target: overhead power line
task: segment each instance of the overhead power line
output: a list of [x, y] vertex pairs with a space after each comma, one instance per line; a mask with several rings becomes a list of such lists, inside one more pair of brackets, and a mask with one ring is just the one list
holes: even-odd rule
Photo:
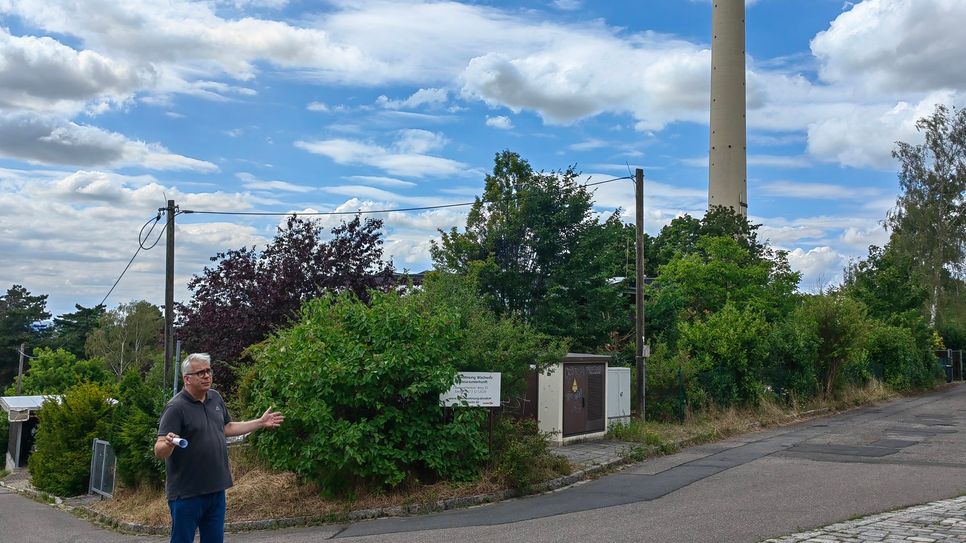
[[[360, 215], [386, 213], [422, 211], [458, 207], [473, 205], [476, 201], [427, 206], [374, 210], [365, 210], [334, 212], [295, 212], [291, 211], [283, 212], [257, 211], [222, 211], [177, 209], [175, 216], [182, 214], [230, 215], [251, 216], [286, 216], [290, 215], [317, 216]], [[157, 215], [149, 219], [140, 229], [138, 240], [138, 247], [110, 289], [98, 305], [103, 305], [129, 269], [141, 250], [151, 250], [158, 244], [164, 233], [163, 229], [150, 245], [146, 245], [154, 229], [160, 221], [165, 208], [159, 208]], [[634, 176], [624, 176], [581, 185], [583, 187], [597, 186], [617, 181], [634, 179]]]
[[[476, 201], [430, 206], [373, 210], [342, 211], [334, 212], [296, 212], [292, 211], [282, 212], [260, 211], [222, 211], [200, 210], [183, 210], [179, 213], [188, 214], [229, 215], [254, 216], [286, 216], [295, 214], [302, 216], [325, 216], [358, 215], [432, 210], [439, 209], [474, 205]], [[595, 186], [617, 181], [633, 179], [633, 176], [625, 176], [582, 185], [582, 187]]]
[[[154, 229], [161, 219], [163, 208], [161, 208], [156, 216], [151, 218], [141, 227], [138, 238], [138, 247], [122, 271], [117, 279], [98, 305], [103, 305], [124, 276], [141, 250], [151, 250], [158, 244], [163, 234], [163, 229], [150, 246], [146, 246], [146, 243], [149, 239]], [[145, 234], [144, 232], [150, 223], [150, 227]]]

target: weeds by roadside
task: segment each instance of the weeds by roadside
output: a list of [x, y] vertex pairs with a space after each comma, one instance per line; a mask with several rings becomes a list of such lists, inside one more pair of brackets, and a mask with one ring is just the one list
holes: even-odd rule
[[769, 398], [763, 398], [757, 406], [746, 408], [712, 408], [696, 413], [688, 411], [683, 424], [647, 421], [643, 423], [637, 419], [632, 419], [630, 423], [613, 427], [609, 437], [639, 444], [630, 450], [631, 459], [637, 461], [653, 456], [670, 454], [682, 448], [722, 439], [751, 430], [784, 425], [807, 419], [820, 414], [839, 411], [862, 405], [894, 399], [900, 396], [878, 381], [873, 380], [863, 387], [851, 386], [844, 389], [837, 398], [829, 400], [815, 399], [802, 402], [792, 397], [786, 405]]

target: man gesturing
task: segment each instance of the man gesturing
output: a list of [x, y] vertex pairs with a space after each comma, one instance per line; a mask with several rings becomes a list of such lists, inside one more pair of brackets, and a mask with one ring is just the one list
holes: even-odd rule
[[168, 402], [162, 412], [154, 452], [157, 457], [166, 461], [166, 493], [172, 520], [170, 542], [175, 543], [192, 543], [197, 529], [202, 543], [223, 543], [226, 504], [225, 490], [233, 485], [229, 469], [226, 437], [241, 435], [262, 428], [276, 428], [284, 421], [284, 415], [269, 408], [257, 419], [241, 422], [233, 422], [219, 393], [211, 388], [212, 374], [209, 355], [202, 353], [188, 355], [181, 365], [184, 388]]

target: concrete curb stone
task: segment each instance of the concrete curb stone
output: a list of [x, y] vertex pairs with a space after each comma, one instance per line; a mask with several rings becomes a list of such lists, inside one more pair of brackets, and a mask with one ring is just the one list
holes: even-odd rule
[[[351, 522], [386, 517], [393, 517], [438, 512], [475, 506], [530, 495], [558, 490], [572, 485], [591, 476], [626, 463], [630, 459], [625, 455], [618, 459], [578, 470], [573, 473], [531, 486], [527, 491], [512, 490], [440, 500], [430, 504], [411, 504], [389, 507], [354, 510], [336, 517], [298, 517], [228, 522], [225, 526], [225, 532], [239, 532], [315, 525], [337, 522], [340, 518]], [[100, 525], [122, 532], [147, 535], [166, 535], [170, 533], [170, 526], [156, 526], [122, 521], [84, 505], [70, 505], [61, 498], [27, 487], [12, 486], [0, 481], [0, 486], [31, 498], [88, 519]]]

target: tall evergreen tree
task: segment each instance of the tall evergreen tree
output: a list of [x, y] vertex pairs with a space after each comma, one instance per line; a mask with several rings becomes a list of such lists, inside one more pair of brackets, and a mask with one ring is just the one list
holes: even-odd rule
[[51, 347], [55, 349], [61, 348], [82, 358], [85, 354], [85, 344], [89, 335], [97, 328], [100, 320], [106, 311], [105, 306], [100, 304], [90, 308], [75, 304], [76, 312], [66, 313], [54, 318], [51, 341]]
[[0, 389], [11, 382], [17, 373], [19, 357], [18, 351], [21, 344], [26, 344], [25, 349], [29, 352], [43, 340], [43, 333], [36, 325], [52, 316], [46, 310], [47, 295], [32, 295], [24, 286], [15, 284], [0, 298]]

